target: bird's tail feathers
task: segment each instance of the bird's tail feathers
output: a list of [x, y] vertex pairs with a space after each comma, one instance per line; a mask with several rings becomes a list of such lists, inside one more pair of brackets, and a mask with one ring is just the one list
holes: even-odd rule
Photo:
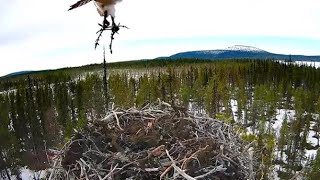
[[81, 0], [72, 5], [70, 7], [68, 10], [71, 10], [77, 8], [86, 4], [92, 1], [93, 0]]

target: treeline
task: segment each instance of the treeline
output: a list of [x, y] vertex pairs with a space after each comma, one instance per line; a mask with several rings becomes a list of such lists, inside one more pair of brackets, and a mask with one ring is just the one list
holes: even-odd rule
[[[1, 81], [0, 108], [0, 170], [13, 169], [26, 164], [33, 169], [37, 169], [47, 163], [45, 158], [41, 159], [46, 148], [62, 146], [64, 138], [69, 138], [73, 131], [82, 129], [89, 121], [101, 118], [112, 105], [125, 108], [134, 106], [141, 107], [158, 99], [199, 112], [204, 112], [214, 117], [224, 120], [238, 128], [246, 141], [257, 141], [260, 150], [259, 161], [262, 167], [257, 176], [272, 180], [272, 171], [276, 170], [282, 179], [288, 179], [303, 168], [308, 159], [306, 155], [306, 150], [317, 149], [319, 145], [320, 117], [320, 69], [309, 67], [271, 61], [249, 60], [206, 61], [200, 60], [159, 60], [161, 59], [108, 64], [109, 75], [107, 79], [107, 90], [103, 81], [102, 65], [92, 65], [74, 70], [66, 69], [52, 72], [42, 73]], [[277, 128], [274, 124], [279, 124], [279, 112], [285, 112], [281, 127]], [[309, 143], [310, 133], [313, 133], [316, 144]], [[38, 158], [38, 163], [34, 163], [34, 158]], [[295, 114], [290, 116], [293, 109]]]

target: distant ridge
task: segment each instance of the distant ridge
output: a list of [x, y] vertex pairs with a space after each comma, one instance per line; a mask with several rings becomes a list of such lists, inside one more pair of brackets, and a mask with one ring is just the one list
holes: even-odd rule
[[18, 72], [11, 73], [1, 77], [0, 78], [1, 79], [9, 77], [13, 77], [23, 75], [29, 74], [35, 71], [20, 71]]
[[320, 61], [320, 56], [315, 56], [297, 55], [283, 54], [279, 54], [271, 53], [261, 49], [255, 47], [242, 45], [236, 45], [223, 49], [211, 50], [191, 51], [183, 52], [172, 55], [168, 57], [161, 57], [158, 59], [176, 59], [183, 58], [190, 59], [188, 58], [201, 59], [213, 59], [211, 60], [220, 59], [269, 59], [282, 60], [305, 61]]

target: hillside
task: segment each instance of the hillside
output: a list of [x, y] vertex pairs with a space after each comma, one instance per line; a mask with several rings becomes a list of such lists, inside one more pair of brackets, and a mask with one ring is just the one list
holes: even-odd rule
[[249, 46], [238, 45], [230, 47], [229, 47], [225, 49], [211, 50], [191, 51], [183, 52], [172, 55], [168, 57], [161, 57], [161, 59], [166, 59], [166, 58], [170, 59], [185, 58], [208, 59], [268, 59], [283, 60], [304, 61], [320, 61], [320, 56], [313, 56], [297, 55], [281, 54], [277, 54], [265, 51], [258, 48], [253, 47]]

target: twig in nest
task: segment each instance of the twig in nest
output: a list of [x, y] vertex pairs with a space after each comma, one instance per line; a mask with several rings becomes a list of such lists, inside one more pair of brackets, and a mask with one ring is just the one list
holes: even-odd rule
[[254, 180], [253, 165], [253, 149], [251, 146], [248, 150], [249, 154], [249, 176], [248, 180]]
[[117, 124], [120, 130], [123, 131], [125, 130], [120, 126], [120, 122], [116, 112], [114, 110], [113, 112], [115, 119], [116, 117]]
[[214, 168], [208, 172], [202, 175], [200, 175], [194, 178], [196, 179], [200, 179], [204, 178], [209, 175], [214, 173], [222, 171], [226, 171], [227, 169], [228, 168], [223, 168], [223, 165], [219, 165], [221, 166], [218, 166]]
[[159, 146], [153, 150], [151, 151], [153, 152], [151, 152], [153, 156], [160, 156], [165, 148], [165, 145], [161, 145]]
[[99, 44], [99, 41], [101, 37], [103, 32], [106, 30], [110, 30], [111, 32], [111, 38], [109, 46], [110, 52], [112, 55], [112, 45], [114, 38], [115, 33], [119, 34], [118, 33], [118, 32], [120, 29], [121, 28], [125, 28], [130, 29], [126, 26], [122, 25], [120, 25], [120, 22], [118, 25], [114, 25], [110, 27], [110, 26], [108, 27], [104, 26], [101, 24], [98, 25], [102, 27], [101, 28], [98, 32], [97, 30], [97, 34], [99, 34], [95, 42], [95, 50]]
[[170, 159], [172, 163], [172, 167], [182, 176], [186, 179], [189, 180], [196, 180], [196, 179], [185, 173], [182, 169], [177, 166], [176, 165], [175, 161], [173, 159], [170, 155], [167, 149], [166, 152], [166, 153], [169, 158]]
[[181, 166], [183, 170], [186, 169], [187, 164], [192, 160], [190, 159], [196, 158], [197, 155], [202, 151], [207, 150], [205, 149], [209, 146], [207, 145], [206, 147], [202, 148], [201, 148], [194, 153], [188, 158], [187, 158], [183, 161], [182, 166]]
[[113, 168], [111, 165], [110, 170], [110, 172], [103, 178], [100, 180], [105, 180], [114, 174], [115, 170], [117, 170], [118, 164], [116, 164]]
[[162, 180], [165, 175], [172, 169], [172, 165], [170, 165], [170, 166], [166, 168], [166, 169], [160, 176], [160, 180]]

